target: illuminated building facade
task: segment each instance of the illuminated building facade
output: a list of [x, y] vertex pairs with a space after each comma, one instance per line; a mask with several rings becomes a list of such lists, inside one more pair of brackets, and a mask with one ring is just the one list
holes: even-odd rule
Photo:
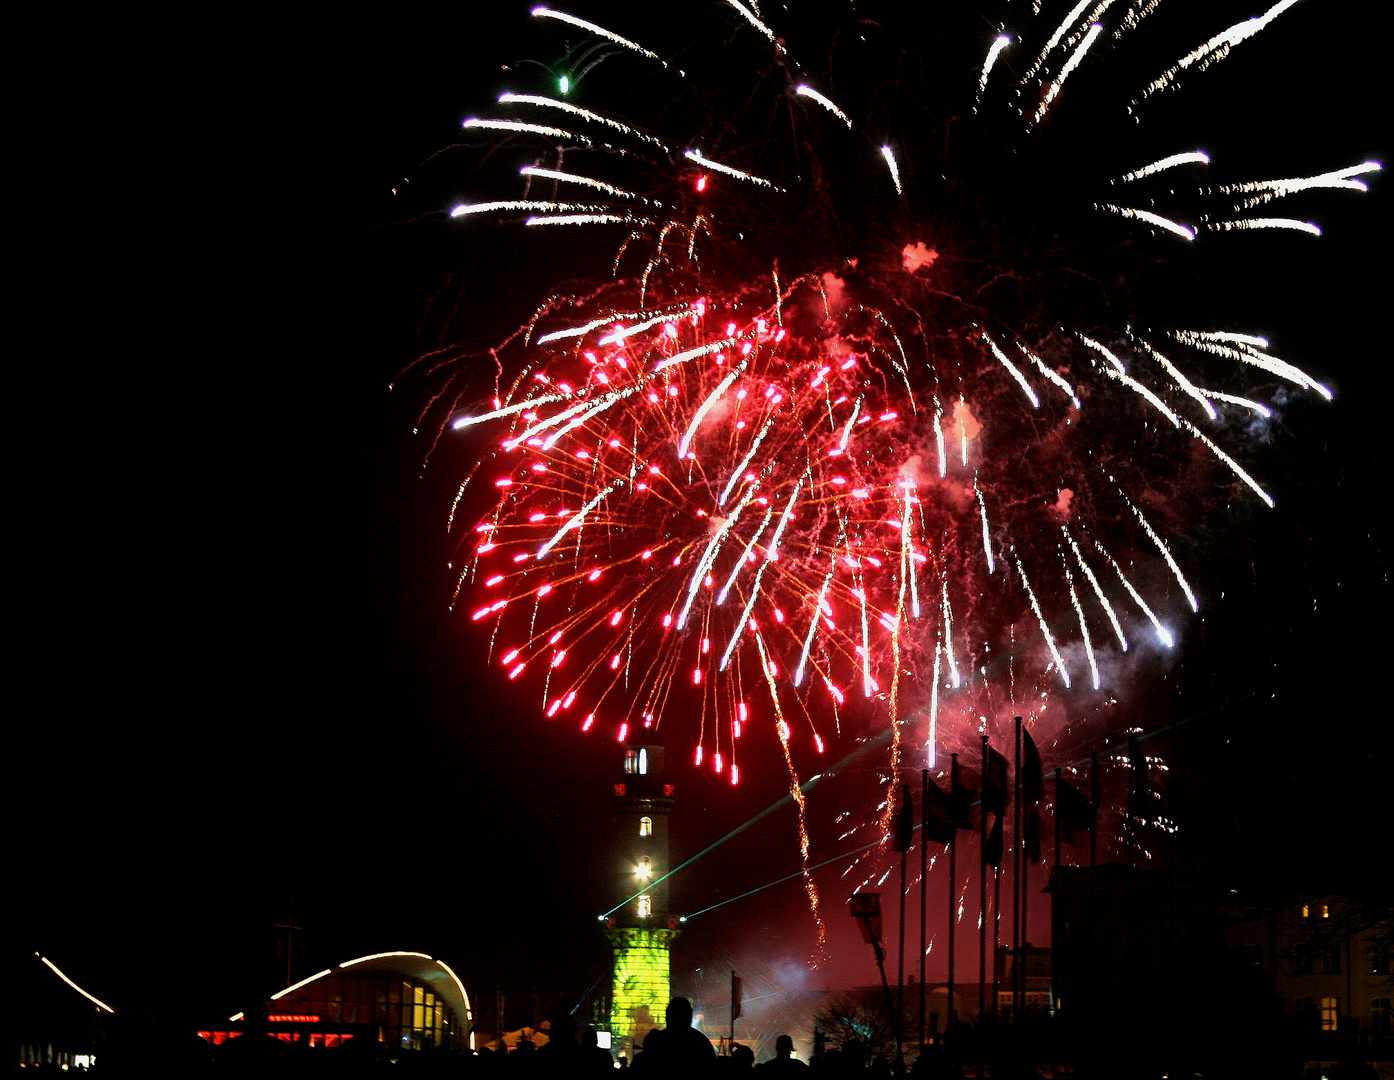
[[678, 932], [678, 917], [669, 913], [667, 874], [670, 870], [668, 843], [668, 818], [674, 804], [673, 786], [664, 779], [664, 749], [652, 732], [642, 732], [642, 742], [625, 745], [622, 776], [614, 783], [616, 909], [606, 918], [606, 932], [614, 952], [610, 1017], [610, 1026], [615, 1049], [632, 1050], [654, 1026], [662, 1026], [670, 994], [670, 947]]
[[[421, 952], [391, 952], [360, 957], [319, 972], [272, 995], [265, 1031], [278, 1039], [311, 1047], [337, 1048], [351, 1038], [382, 1044], [389, 1054], [436, 1048], [471, 1050], [472, 1012], [467, 994], [450, 966]], [[199, 1031], [200, 1036], [216, 1046], [251, 1029], [246, 1016], [239, 1012], [218, 1030]]]

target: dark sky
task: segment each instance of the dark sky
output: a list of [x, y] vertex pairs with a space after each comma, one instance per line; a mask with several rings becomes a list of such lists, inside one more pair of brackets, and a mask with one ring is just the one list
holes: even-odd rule
[[[148, 994], [173, 974], [197, 984], [191, 1003], [216, 1011], [276, 985], [273, 925], [293, 913], [307, 943], [306, 964], [397, 947], [443, 955], [476, 993], [578, 997], [607, 961], [593, 918], [608, 905], [599, 866], [614, 747], [551, 725], [486, 675], [470, 630], [448, 612], [446, 511], [470, 447], [412, 436], [420, 384], [386, 388], [436, 331], [441, 297], [460, 297], [499, 324], [537, 300], [546, 283], [496, 281], [437, 209], [453, 200], [450, 156], [418, 170], [489, 97], [498, 64], [528, 55], [524, 8], [512, 26], [474, 26], [466, 17], [407, 12], [350, 22], [188, 28], [181, 46], [155, 56], [145, 26], [92, 26], [52, 66], [105, 108], [85, 122], [59, 97], [45, 105], [31, 176], [51, 171], [28, 291], [31, 346], [14, 351], [22, 388], [20, 618], [17, 622], [12, 880], [26, 902], [11, 952], [44, 951], [100, 995]], [[1170, 672], [1148, 682], [1150, 724], [1195, 717], [1197, 776], [1229, 781], [1250, 815], [1206, 805], [1258, 855], [1302, 869], [1315, 821], [1339, 834], [1342, 857], [1368, 848], [1385, 801], [1371, 786], [1389, 742], [1382, 658], [1388, 640], [1387, 347], [1383, 334], [1388, 201], [1379, 178], [1368, 196], [1333, 195], [1321, 214], [1328, 236], [1292, 238], [1281, 261], [1235, 258], [1289, 355], [1339, 390], [1332, 406], [1291, 408], [1274, 446], [1259, 455], [1280, 507], [1242, 522], [1243, 542], [1219, 535], [1197, 576], [1207, 601]], [[1358, 4], [1341, 4], [1243, 48], [1286, 59], [1258, 102], [1236, 70], [1216, 135], [1311, 144], [1314, 169], [1379, 157], [1375, 119], [1384, 112]], [[795, 881], [695, 919], [674, 960], [682, 979], [738, 962], [792, 979], [811, 947], [811, 919]], [[797, 870], [792, 814], [786, 806], [673, 884], [679, 907], [693, 912]], [[692, 855], [784, 794], [774, 767], [736, 793], [709, 777], [681, 774], [674, 855]], [[836, 865], [820, 875], [839, 959], [805, 985], [874, 980], [874, 971], [841, 906], [848, 888]], [[838, 853], [831, 817], [856, 786], [813, 801], [828, 857]], [[424, 179], [399, 197], [391, 189], [411, 172]], [[108, 42], [140, 42], [117, 61]]]

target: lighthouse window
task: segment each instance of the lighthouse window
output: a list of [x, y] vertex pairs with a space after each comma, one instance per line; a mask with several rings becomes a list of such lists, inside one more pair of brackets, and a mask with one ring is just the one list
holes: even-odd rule
[[652, 901], [650, 896], [646, 895], [642, 895], [638, 898], [637, 913], [639, 917], [644, 918], [651, 916], [652, 912]]
[[639, 835], [642, 837], [648, 837], [652, 835], [653, 827], [652, 817], [640, 817], [639, 826]]
[[626, 750], [625, 761], [625, 773], [630, 774], [647, 774], [648, 768], [648, 757], [646, 748]]
[[647, 857], [641, 857], [638, 862], [636, 873], [636, 877], [642, 881], [647, 881], [652, 875], [651, 860]]

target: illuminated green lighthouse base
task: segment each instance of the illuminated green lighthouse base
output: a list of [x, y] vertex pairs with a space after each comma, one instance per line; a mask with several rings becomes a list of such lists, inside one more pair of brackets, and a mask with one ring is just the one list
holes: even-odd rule
[[631, 1050], [641, 1046], [650, 1028], [663, 1026], [667, 1006], [670, 999], [670, 947], [679, 930], [664, 928], [609, 928], [607, 936], [614, 950], [614, 960], [610, 1022], [612, 1037], [619, 1046]]

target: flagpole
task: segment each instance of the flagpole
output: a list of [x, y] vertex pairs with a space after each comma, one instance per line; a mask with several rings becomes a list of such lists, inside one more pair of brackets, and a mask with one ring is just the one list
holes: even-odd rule
[[1024, 892], [1021, 887], [1022, 862], [1022, 829], [1023, 825], [1021, 771], [1022, 743], [1022, 717], [1014, 717], [1014, 755], [1013, 798], [1014, 826], [1013, 853], [1013, 911], [1012, 950], [1013, 960], [1011, 987], [1011, 1018], [1013, 1023], [1018, 1022], [1020, 1009], [1017, 987], [1020, 963], [1020, 949], [1023, 936], [1022, 899]]
[[920, 992], [919, 1009], [919, 1045], [922, 1049], [925, 1042], [926, 1006], [925, 978], [926, 974], [926, 931], [928, 855], [927, 851], [929, 800], [929, 771], [926, 767], [922, 772], [921, 868], [919, 975]]
[[988, 738], [985, 734], [981, 739], [982, 778], [980, 784], [980, 917], [979, 940], [979, 1002], [978, 1019], [980, 1025], [986, 1020], [986, 981], [987, 899], [987, 853], [986, 794], [988, 771]]
[[1088, 985], [1088, 1000], [1091, 1023], [1095, 1013], [1095, 983], [1092, 960], [1096, 935], [1097, 896], [1096, 857], [1097, 826], [1101, 787], [1098, 771], [1098, 752], [1092, 752], [1090, 767], [1090, 801], [1092, 809], [1090, 820], [1090, 850], [1089, 877], [1090, 891], [1089, 914], [1089, 932], [1088, 937], [1090, 962], [1085, 968], [1089, 972]]
[[958, 820], [955, 799], [959, 788], [957, 754], [951, 754], [950, 814], [953, 825], [949, 849], [948, 927], [948, 1000], [945, 1033], [947, 1041], [955, 1019], [955, 952], [956, 930], [955, 908], [956, 888], [956, 859]]

